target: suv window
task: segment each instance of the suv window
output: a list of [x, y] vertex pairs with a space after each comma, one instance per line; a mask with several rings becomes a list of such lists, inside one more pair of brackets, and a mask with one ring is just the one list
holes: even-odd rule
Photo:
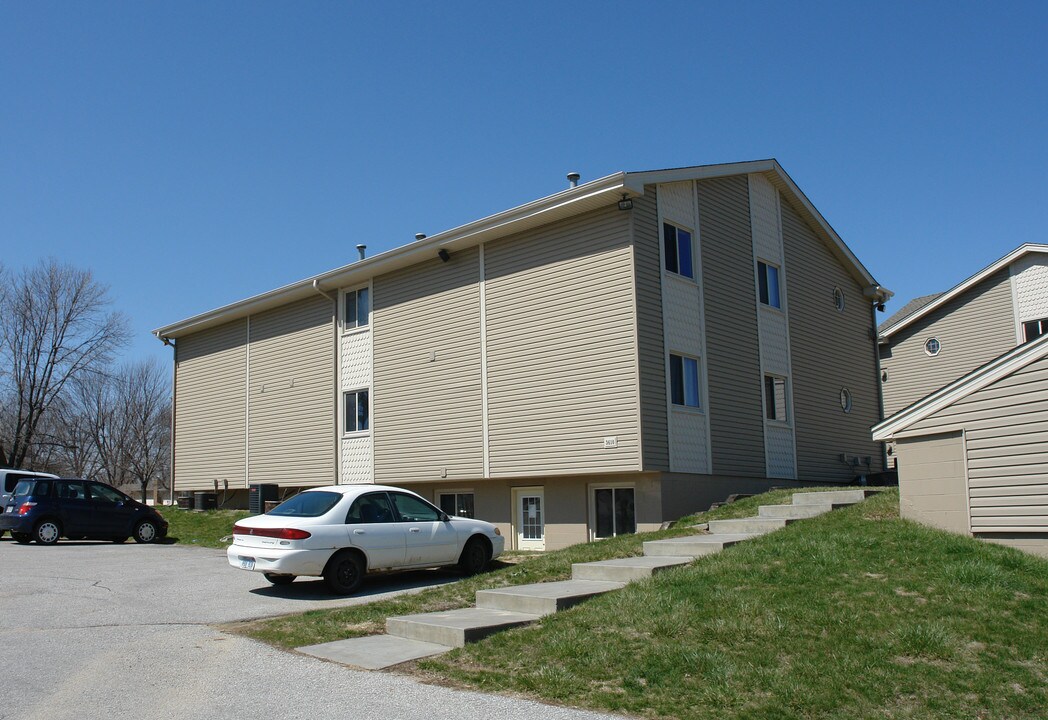
[[38, 497], [45, 497], [50, 495], [52, 480], [25, 479], [18, 482], [14, 489], [13, 496], [23, 496], [32, 495]]
[[386, 523], [393, 522], [394, 518], [388, 499], [384, 493], [371, 493], [357, 498], [353, 503], [347, 515], [346, 523]]
[[129, 499], [124, 494], [108, 486], [100, 484], [89, 484], [89, 489], [92, 500], [96, 500], [102, 502], [108, 502], [114, 504], [124, 502]]
[[86, 500], [86, 494], [83, 482], [59, 482], [57, 485], [57, 496], [59, 499], [74, 500]]
[[402, 522], [424, 522], [439, 521], [441, 517], [441, 512], [431, 505], [420, 499], [407, 494], [397, 493], [391, 493], [393, 501]]

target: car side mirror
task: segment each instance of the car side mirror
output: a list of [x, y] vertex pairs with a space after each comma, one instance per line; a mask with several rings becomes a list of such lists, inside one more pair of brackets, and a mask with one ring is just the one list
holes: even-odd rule
[[450, 516], [446, 513], [442, 512], [441, 515], [441, 521], [444, 522], [450, 522]]

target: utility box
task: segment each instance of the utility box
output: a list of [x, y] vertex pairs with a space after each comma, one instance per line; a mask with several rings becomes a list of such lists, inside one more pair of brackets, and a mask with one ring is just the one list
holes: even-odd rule
[[253, 514], [261, 514], [267, 511], [267, 502], [278, 501], [278, 485], [274, 484], [251, 484], [249, 487], [249, 511]]

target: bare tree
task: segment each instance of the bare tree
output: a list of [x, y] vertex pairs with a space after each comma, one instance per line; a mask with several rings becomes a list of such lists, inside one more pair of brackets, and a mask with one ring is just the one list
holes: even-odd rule
[[16, 276], [7, 272], [8, 282], [0, 284], [6, 288], [0, 299], [0, 366], [5, 374], [0, 379], [13, 405], [8, 423], [0, 432], [0, 458], [15, 467], [22, 467], [32, 450], [42, 420], [59, 399], [68, 384], [90, 373], [102, 370], [112, 359], [114, 353], [128, 338], [126, 319], [112, 310], [107, 288], [95, 280], [90, 272], [48, 259]]
[[166, 375], [154, 359], [128, 366], [120, 374], [119, 392], [121, 399], [120, 407], [123, 414], [124, 452], [127, 473], [138, 483], [142, 494], [142, 501], [146, 502], [148, 485], [154, 481], [160, 483], [166, 475], [169, 461], [170, 419], [170, 390]]

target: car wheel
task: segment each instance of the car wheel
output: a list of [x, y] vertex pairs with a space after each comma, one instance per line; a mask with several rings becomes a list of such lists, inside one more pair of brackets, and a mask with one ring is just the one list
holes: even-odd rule
[[29, 544], [32, 538], [30, 534], [12, 532], [12, 537], [17, 543], [22, 544]]
[[479, 537], [474, 537], [468, 541], [463, 550], [458, 563], [458, 567], [461, 572], [467, 575], [474, 575], [484, 570], [490, 561], [491, 557], [491, 552], [490, 547], [486, 541]]
[[364, 563], [359, 555], [350, 551], [342, 551], [337, 553], [330, 559], [324, 572], [325, 583], [332, 592], [345, 595], [354, 593], [362, 583], [365, 573]]
[[269, 573], [263, 573], [266, 580], [275, 585], [289, 585], [294, 581], [296, 576], [292, 575], [285, 575]]
[[134, 527], [133, 537], [136, 543], [152, 543], [157, 539], [158, 533], [158, 529], [155, 523], [151, 520], [146, 519], [140, 522]]
[[49, 519], [46, 519], [38, 523], [34, 529], [33, 536], [37, 543], [44, 545], [52, 545], [56, 543], [61, 535], [61, 531], [57, 522]]

